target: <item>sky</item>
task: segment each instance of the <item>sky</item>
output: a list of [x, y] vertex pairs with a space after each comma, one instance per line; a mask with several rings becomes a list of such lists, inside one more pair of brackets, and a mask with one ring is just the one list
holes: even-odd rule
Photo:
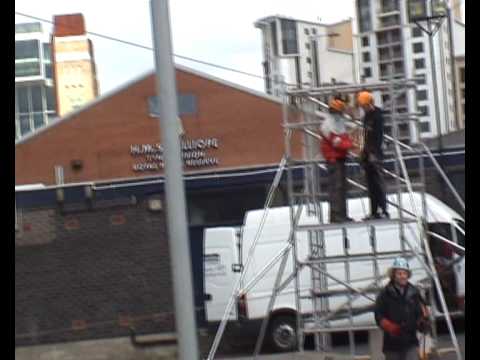
[[[256, 74], [262, 75], [262, 67], [261, 32], [252, 24], [260, 18], [272, 15], [282, 15], [305, 20], [332, 23], [353, 17], [354, 9], [354, 0], [243, 0], [239, 1], [227, 0], [170, 0], [170, 18], [174, 53]], [[87, 30], [147, 46], [152, 47], [150, 0], [41, 0], [15, 0], [15, 11], [52, 21], [54, 15], [77, 13], [84, 13]], [[108, 92], [154, 69], [153, 52], [89, 35], [92, 40], [101, 94]], [[263, 90], [263, 80], [250, 77], [178, 59], [178, 63], [257, 90]], [[15, 23], [36, 21], [16, 14]], [[51, 24], [43, 24], [47, 31], [51, 30]]]

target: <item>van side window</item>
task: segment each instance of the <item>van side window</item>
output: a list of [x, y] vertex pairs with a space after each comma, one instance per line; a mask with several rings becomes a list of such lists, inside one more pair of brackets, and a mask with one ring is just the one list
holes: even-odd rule
[[[433, 236], [429, 236], [429, 242], [433, 257], [435, 258], [438, 257], [449, 259], [453, 256], [453, 248], [449, 245]], [[428, 226], [429, 231], [437, 234], [449, 240], [453, 240], [452, 239], [451, 227], [449, 223], [429, 223]]]

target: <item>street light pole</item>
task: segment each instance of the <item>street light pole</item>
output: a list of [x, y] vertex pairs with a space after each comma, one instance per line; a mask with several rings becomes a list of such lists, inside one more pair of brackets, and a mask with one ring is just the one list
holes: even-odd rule
[[165, 189], [167, 205], [167, 220], [174, 295], [176, 326], [179, 360], [199, 360], [197, 330], [194, 311], [191, 260], [187, 227], [185, 194], [182, 173], [182, 165], [178, 127], [177, 93], [174, 64], [172, 58], [172, 52], [168, 0], [151, 0], [151, 14], [156, 66], [156, 87], [159, 104], [160, 125], [165, 157]]

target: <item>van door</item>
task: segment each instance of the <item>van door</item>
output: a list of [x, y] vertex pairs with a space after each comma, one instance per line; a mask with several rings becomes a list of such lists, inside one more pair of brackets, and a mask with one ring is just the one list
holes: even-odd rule
[[[204, 255], [205, 298], [205, 304], [207, 321], [212, 322], [221, 320], [231, 295], [233, 289], [240, 275], [238, 271], [238, 252], [236, 230], [235, 228], [213, 228], [205, 230]], [[229, 318], [231, 320], [236, 319], [236, 309], [234, 306]]]
[[[454, 270], [456, 278], [457, 288], [457, 304], [460, 310], [464, 310], [465, 304], [465, 254], [460, 252], [456, 252], [455, 257], [455, 263]], [[465, 237], [464, 233], [465, 229], [465, 224], [462, 220], [454, 219], [457, 225], [460, 229], [453, 225], [452, 226], [452, 232], [454, 235], [454, 240], [459, 246], [465, 247]], [[461, 228], [464, 231], [460, 231]]]

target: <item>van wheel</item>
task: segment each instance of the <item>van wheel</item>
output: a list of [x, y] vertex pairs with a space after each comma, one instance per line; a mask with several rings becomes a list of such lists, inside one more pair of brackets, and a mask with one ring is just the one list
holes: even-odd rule
[[274, 318], [271, 323], [269, 334], [270, 334], [270, 344], [275, 351], [283, 352], [292, 351], [296, 350], [297, 346], [296, 323], [296, 319], [294, 315], [279, 315]]

